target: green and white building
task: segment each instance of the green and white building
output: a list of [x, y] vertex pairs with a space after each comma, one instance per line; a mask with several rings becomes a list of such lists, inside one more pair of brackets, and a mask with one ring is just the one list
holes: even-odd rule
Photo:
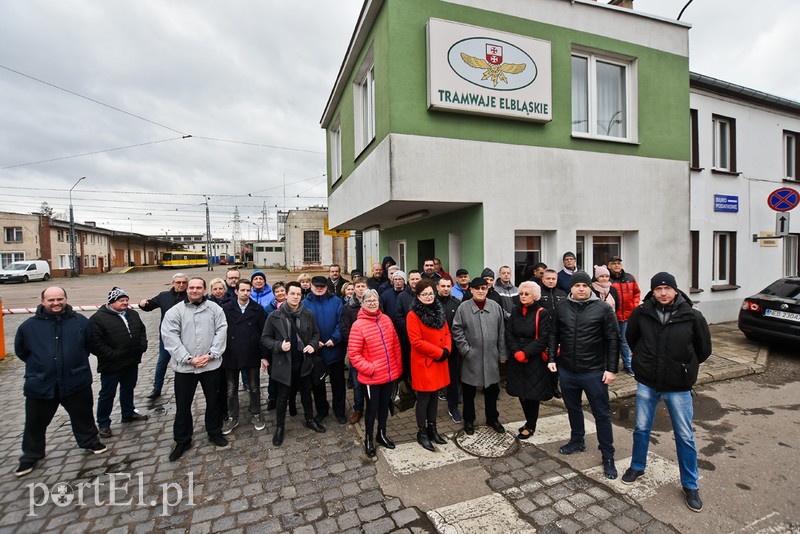
[[418, 268], [425, 256], [439, 256], [448, 272], [463, 266], [477, 276], [484, 266], [514, 265], [518, 282], [531, 264], [540, 260], [559, 269], [564, 251], [577, 252], [579, 266], [588, 270], [617, 254], [643, 284], [658, 270], [675, 272], [681, 285], [688, 288], [691, 265], [690, 200], [690, 96], [687, 24], [587, 0], [366, 0], [321, 120], [329, 141], [329, 218], [330, 228], [379, 231], [377, 250], [367, 252], [365, 264], [390, 254], [406, 269]]

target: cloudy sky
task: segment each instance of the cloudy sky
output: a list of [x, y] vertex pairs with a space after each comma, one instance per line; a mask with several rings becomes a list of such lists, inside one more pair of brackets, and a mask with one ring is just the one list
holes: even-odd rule
[[[145, 233], [198, 233], [204, 231], [204, 195], [208, 195], [214, 236], [230, 237], [234, 207], [239, 206], [244, 238], [264, 237], [261, 208], [266, 204], [273, 239], [276, 209], [325, 204], [325, 139], [319, 120], [361, 8], [361, 0], [306, 0], [301, 2], [241, 0], [225, 2], [206, 0], [70, 0], [0, 0], [0, 211], [36, 212], [43, 201], [66, 216], [69, 204], [67, 191], [84, 175], [72, 195], [76, 221], [92, 220], [103, 226]], [[800, 101], [800, 61], [796, 52], [796, 23], [800, 18], [800, 3], [795, 0], [694, 0], [681, 19], [691, 24], [691, 70], [788, 98]], [[635, 9], [675, 19], [687, 0], [635, 0]]]

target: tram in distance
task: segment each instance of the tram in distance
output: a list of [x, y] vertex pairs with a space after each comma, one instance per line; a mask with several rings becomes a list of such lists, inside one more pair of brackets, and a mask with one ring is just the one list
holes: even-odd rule
[[171, 251], [162, 253], [159, 263], [159, 267], [164, 268], [180, 268], [202, 266], [206, 266], [209, 261], [205, 252], [181, 251]]

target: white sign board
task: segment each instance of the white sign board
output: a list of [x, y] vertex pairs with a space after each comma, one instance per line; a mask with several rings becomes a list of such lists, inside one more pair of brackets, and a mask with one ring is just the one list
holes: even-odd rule
[[776, 236], [789, 236], [789, 230], [790, 214], [787, 212], [776, 212]]
[[551, 42], [542, 40], [433, 18], [427, 24], [428, 80], [428, 109], [499, 116], [522, 120], [545, 122], [552, 120]]

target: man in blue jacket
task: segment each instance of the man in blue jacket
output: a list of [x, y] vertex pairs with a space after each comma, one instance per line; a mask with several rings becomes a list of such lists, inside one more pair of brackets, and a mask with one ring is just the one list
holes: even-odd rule
[[[318, 345], [318, 350], [329, 370], [332, 396], [333, 411], [338, 424], [346, 424], [345, 407], [344, 355], [341, 344], [341, 328], [342, 300], [328, 290], [327, 278], [320, 276], [313, 276], [311, 292], [304, 300], [304, 306], [314, 314], [320, 334]], [[326, 385], [323, 381], [313, 387], [314, 400], [317, 413], [316, 419], [319, 424], [328, 415], [330, 406], [327, 400]]]
[[60, 405], [64, 407], [69, 416], [74, 436], [79, 446], [96, 454], [104, 453], [108, 450], [99, 440], [93, 417], [92, 375], [89, 362], [89, 349], [92, 337], [91, 327], [87, 318], [74, 312], [67, 302], [66, 290], [53, 286], [43, 290], [40, 303], [34, 316], [26, 320], [18, 329], [15, 339], [15, 353], [26, 364], [24, 394], [26, 398], [26, 414], [20, 463], [15, 475], [19, 477], [29, 474], [37, 462], [45, 457], [45, 436], [47, 428]]

